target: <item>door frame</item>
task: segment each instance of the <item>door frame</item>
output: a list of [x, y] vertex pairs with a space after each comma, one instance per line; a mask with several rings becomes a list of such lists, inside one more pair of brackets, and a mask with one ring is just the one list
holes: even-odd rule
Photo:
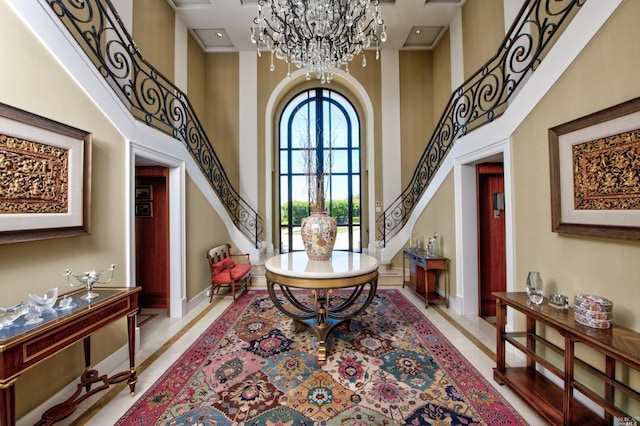
[[454, 159], [455, 187], [455, 199], [456, 249], [457, 256], [456, 275], [457, 279], [456, 298], [457, 311], [464, 315], [479, 316], [479, 308], [478, 248], [477, 241], [478, 232], [477, 215], [477, 192], [476, 165], [485, 162], [502, 162], [504, 166], [505, 213], [506, 287], [508, 291], [514, 291], [514, 239], [512, 205], [512, 172], [510, 139], [505, 139], [476, 151], [469, 152]]
[[171, 318], [182, 318], [187, 312], [186, 283], [186, 253], [185, 232], [186, 228], [184, 207], [185, 193], [185, 164], [183, 160], [160, 151], [154, 150], [134, 142], [130, 142], [129, 157], [128, 180], [129, 192], [127, 209], [129, 213], [127, 223], [127, 233], [129, 240], [127, 257], [129, 274], [128, 279], [132, 286], [136, 286], [136, 270], [135, 217], [135, 174], [136, 166], [151, 165], [167, 167], [169, 172], [167, 189], [169, 194], [169, 239], [170, 243], [169, 254], [169, 278], [168, 313]]

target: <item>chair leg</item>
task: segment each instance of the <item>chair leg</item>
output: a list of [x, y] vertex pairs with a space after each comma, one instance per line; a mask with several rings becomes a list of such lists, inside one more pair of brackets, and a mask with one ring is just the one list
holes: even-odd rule
[[245, 287], [245, 292], [248, 292], [249, 288], [251, 285], [251, 275], [249, 275], [249, 276], [245, 278], [244, 289]]
[[234, 302], [236, 299], [236, 289], [235, 282], [234, 280], [231, 284], [232, 295]]

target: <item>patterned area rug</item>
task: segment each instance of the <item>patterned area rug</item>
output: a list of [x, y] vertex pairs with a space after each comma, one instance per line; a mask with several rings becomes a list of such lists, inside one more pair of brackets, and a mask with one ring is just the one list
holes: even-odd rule
[[[315, 352], [315, 335], [305, 328], [295, 333], [291, 320], [276, 309], [265, 291], [251, 291], [242, 295], [174, 364], [128, 411], [116, 424], [123, 425], [355, 425], [512, 425], [526, 423], [509, 403], [477, 372], [430, 322], [398, 290], [378, 290], [370, 306], [352, 321], [351, 331], [344, 325], [333, 330], [328, 341], [328, 358], [326, 363], [318, 365]], [[338, 291], [333, 297], [341, 297]]]

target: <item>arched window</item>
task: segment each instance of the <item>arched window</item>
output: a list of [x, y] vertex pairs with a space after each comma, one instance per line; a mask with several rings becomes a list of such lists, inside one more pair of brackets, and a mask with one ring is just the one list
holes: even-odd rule
[[336, 218], [338, 226], [338, 232], [334, 250], [361, 251], [360, 199], [361, 189], [361, 148], [359, 119], [354, 107], [345, 97], [334, 91], [322, 87], [302, 92], [293, 98], [286, 106], [280, 118], [279, 129], [279, 161], [280, 251], [285, 252], [304, 250], [300, 232], [301, 219], [309, 215], [310, 207], [305, 152], [315, 152], [316, 166], [325, 173], [326, 195], [326, 208], [330, 215]]

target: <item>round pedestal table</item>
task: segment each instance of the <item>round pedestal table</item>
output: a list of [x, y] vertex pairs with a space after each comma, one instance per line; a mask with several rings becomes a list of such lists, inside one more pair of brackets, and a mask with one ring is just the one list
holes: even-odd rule
[[349, 326], [351, 319], [367, 308], [375, 295], [377, 287], [379, 262], [374, 257], [358, 253], [334, 251], [329, 261], [313, 261], [308, 259], [305, 252], [296, 252], [278, 255], [270, 258], [265, 262], [265, 273], [269, 295], [275, 306], [286, 315], [293, 319], [297, 331], [302, 326], [306, 326], [316, 334], [318, 341], [317, 354], [319, 363], [327, 360], [327, 337], [333, 328], [345, 323]]

